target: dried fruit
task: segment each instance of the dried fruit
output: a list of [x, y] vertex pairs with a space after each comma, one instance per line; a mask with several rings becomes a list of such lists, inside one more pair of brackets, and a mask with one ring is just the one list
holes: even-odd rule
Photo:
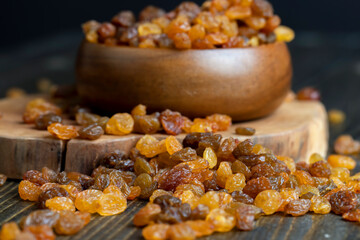
[[308, 199], [297, 199], [295, 200], [291, 200], [285, 207], [284, 212], [293, 216], [300, 216], [306, 214], [309, 210], [311, 205], [311, 201]]
[[117, 193], [105, 193], [105, 190], [104, 193], [99, 198], [97, 202], [97, 207], [96, 211], [102, 216], [107, 216], [116, 215], [123, 212], [125, 210], [127, 206], [127, 202], [125, 197], [121, 192]]
[[62, 211], [61, 210], [59, 219], [57, 222], [54, 227], [56, 233], [60, 235], [71, 235], [75, 234], [81, 230], [85, 225], [85, 221], [78, 215], [70, 211]]
[[47, 130], [54, 136], [59, 139], [63, 140], [67, 140], [78, 137], [79, 135], [76, 127], [74, 126], [62, 125], [64, 124], [58, 123], [52, 123], [52, 124], [48, 126]]
[[308, 100], [317, 101], [321, 100], [321, 96], [320, 92], [316, 89], [312, 87], [306, 87], [298, 91], [297, 95], [297, 99], [300, 100]]
[[40, 116], [36, 118], [35, 123], [35, 128], [39, 130], [47, 130], [47, 127], [53, 123], [61, 123], [63, 122], [62, 117], [56, 114], [52, 113], [47, 113], [49, 114], [40, 115]]
[[254, 205], [261, 208], [267, 216], [268, 215], [275, 213], [280, 207], [282, 203], [282, 199], [280, 193], [275, 190], [266, 190], [261, 192], [256, 196], [256, 197], [254, 201]]
[[170, 225], [166, 224], [155, 224], [145, 227], [142, 231], [142, 235], [146, 240], [165, 239], [167, 238], [167, 233], [170, 227]]
[[354, 169], [356, 165], [356, 161], [352, 158], [347, 156], [340, 155], [336, 155], [332, 154], [334, 155], [330, 155], [327, 160], [330, 165], [335, 168], [339, 167], [346, 168], [350, 170]]
[[55, 211], [59, 211], [64, 210], [75, 212], [75, 206], [73, 202], [70, 198], [66, 197], [54, 197], [54, 198], [46, 200], [45, 205], [45, 206], [51, 210]]
[[344, 190], [336, 192], [330, 196], [330, 201], [332, 211], [337, 214], [342, 214], [350, 211], [356, 208], [358, 200], [356, 195], [354, 192], [347, 190]]
[[238, 127], [235, 129], [235, 133], [239, 135], [251, 136], [255, 134], [256, 130], [254, 128], [246, 127]]
[[75, 201], [75, 207], [80, 211], [92, 213], [94, 213], [97, 211], [98, 203], [98, 202], [100, 198], [103, 194], [101, 191], [97, 190], [84, 190], [77, 195]]
[[334, 125], [338, 124], [342, 124], [345, 121], [346, 117], [345, 113], [343, 111], [336, 109], [332, 109], [328, 111], [328, 117], [330, 124], [334, 124]]
[[132, 116], [130, 114], [126, 113], [120, 113], [113, 115], [109, 120], [106, 125], [106, 133], [116, 135], [124, 135], [128, 134], [132, 132], [134, 127], [134, 120]]
[[84, 139], [95, 140], [100, 138], [104, 133], [104, 131], [102, 127], [96, 124], [92, 124], [82, 128], [78, 131], [80, 138]]
[[226, 212], [225, 210], [217, 208], [210, 211], [206, 218], [206, 221], [210, 223], [214, 226], [214, 230], [218, 232], [226, 232], [230, 231], [234, 228], [236, 224], [236, 220], [234, 216], [233, 215]]
[[37, 201], [41, 192], [41, 191], [40, 187], [30, 181], [24, 180], [20, 182], [18, 189], [19, 194], [21, 199], [26, 200], [33, 201]]
[[23, 115], [23, 119], [25, 123], [34, 123], [37, 118], [42, 115], [51, 113], [59, 115], [61, 114], [61, 109], [49, 102], [43, 99], [39, 98], [38, 98], [31, 101], [27, 104], [26, 109]]
[[341, 154], [346, 154], [344, 155], [351, 154], [355, 154], [360, 152], [360, 143], [359, 141], [355, 141], [350, 135], [340, 135], [336, 140], [334, 144], [334, 148], [336, 153]]

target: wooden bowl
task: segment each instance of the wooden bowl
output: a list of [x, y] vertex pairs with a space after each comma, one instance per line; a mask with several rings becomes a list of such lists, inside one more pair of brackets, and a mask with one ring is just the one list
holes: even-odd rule
[[248, 120], [265, 116], [273, 112], [282, 102], [290, 88], [292, 75], [292, 68], [290, 55], [286, 44], [281, 42], [252, 48], [203, 50], [188, 50], [184, 51], [165, 49], [143, 49], [117, 46], [113, 47], [93, 43], [83, 42], [79, 50], [77, 62], [77, 86], [80, 97], [91, 105], [106, 111], [117, 112], [129, 111], [139, 103], [146, 105], [150, 111], [161, 111], [167, 109], [178, 111], [189, 117], [202, 117], [216, 113], [228, 114], [236, 121]]

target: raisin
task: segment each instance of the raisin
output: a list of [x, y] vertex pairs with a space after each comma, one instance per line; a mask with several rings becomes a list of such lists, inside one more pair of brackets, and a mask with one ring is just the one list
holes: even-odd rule
[[268, 1], [264, 0], [253, 0], [251, 7], [254, 16], [255, 15], [266, 17], [272, 17], [273, 15], [273, 8], [272, 6]]
[[155, 18], [161, 17], [161, 16], [165, 15], [165, 11], [162, 9], [152, 6], [148, 6], [141, 11], [139, 15], [139, 20], [142, 21], [150, 21]]
[[337, 214], [342, 214], [346, 212], [348, 212], [356, 208], [358, 199], [355, 193], [351, 191], [347, 190], [342, 190], [344, 191], [340, 191], [336, 192], [330, 196], [330, 201], [332, 211]]
[[265, 190], [269, 190], [272, 189], [271, 183], [270, 182], [268, 178], [264, 177], [258, 177], [260, 178], [256, 178], [249, 181], [247, 183], [243, 190], [244, 193], [249, 195], [250, 197], [255, 198], [258, 194], [259, 193]]
[[206, 216], [209, 214], [210, 210], [208, 206], [203, 204], [198, 204], [192, 211], [190, 217], [193, 220], [205, 220]]
[[47, 127], [49, 128], [47, 128], [50, 133], [57, 138], [63, 140], [67, 140], [78, 137], [78, 132], [75, 126], [70, 126], [64, 125], [60, 123], [52, 123], [52, 124]]
[[170, 161], [175, 164], [178, 163], [184, 162], [193, 161], [197, 159], [197, 155], [195, 150], [189, 147], [186, 147], [176, 152], [170, 156]]
[[58, 211], [65, 210], [75, 212], [75, 206], [73, 202], [70, 198], [66, 197], [56, 197], [46, 200], [45, 205], [48, 208], [54, 211]]
[[313, 196], [311, 199], [311, 205], [310, 210], [314, 212], [314, 213], [321, 214], [326, 214], [330, 212], [331, 210], [331, 206], [329, 202], [326, 198], [319, 196]]
[[62, 211], [61, 210], [59, 219], [57, 222], [54, 227], [56, 233], [60, 235], [71, 235], [75, 234], [81, 230], [85, 225], [84, 221], [81, 217], [70, 211]]
[[195, 239], [195, 232], [190, 226], [185, 223], [180, 223], [172, 225], [171, 225], [167, 232], [167, 236], [168, 235], [170, 239], [176, 240], [185, 239]]
[[261, 192], [256, 196], [256, 197], [254, 201], [254, 205], [261, 208], [264, 212], [266, 215], [270, 215], [276, 212], [280, 207], [282, 203], [282, 199], [280, 193], [275, 190], [266, 190]]
[[311, 201], [308, 199], [296, 199], [298, 200], [293, 200], [288, 203], [285, 207], [284, 212], [287, 214], [294, 216], [300, 216], [306, 214], [309, 210], [311, 205]]
[[47, 113], [49, 114], [40, 115], [37, 119], [36, 117], [35, 124], [35, 128], [39, 130], [47, 130], [47, 127], [53, 123], [61, 123], [63, 122], [62, 117], [56, 114], [52, 113]]
[[148, 199], [157, 188], [158, 187], [157, 182], [154, 182], [149, 174], [146, 173], [142, 173], [136, 178], [134, 182], [134, 186], [138, 186], [142, 189], [141, 190], [140, 198], [144, 199]]
[[76, 208], [80, 211], [92, 213], [95, 213], [97, 210], [97, 206], [99, 199], [102, 195], [103, 194], [101, 191], [97, 190], [86, 190], [81, 192], [76, 196], [75, 203]]
[[59, 218], [59, 213], [46, 209], [42, 210], [38, 210], [34, 211], [27, 216], [22, 220], [22, 225], [24, 228], [30, 226], [35, 226], [46, 225], [50, 227], [53, 227], [57, 222]]
[[43, 178], [42, 173], [36, 170], [29, 170], [23, 175], [23, 179], [26, 180], [27, 180], [39, 186], [40, 186], [48, 182], [48, 181]]
[[234, 162], [233, 163], [231, 167], [232, 168], [232, 172], [236, 174], [236, 173], [240, 173], [244, 174], [244, 175], [248, 181], [252, 175], [252, 174], [249, 168], [242, 162], [238, 160], [237, 160]]
[[339, 167], [346, 168], [350, 170], [354, 169], [356, 165], [356, 161], [352, 158], [348, 156], [338, 155], [332, 154], [334, 155], [330, 155], [327, 160], [330, 165], [335, 168]]
[[137, 176], [143, 173], [146, 173], [152, 176], [156, 173], [155, 172], [151, 165], [147, 162], [144, 158], [138, 157], [135, 162], [134, 165], [134, 170]]
[[0, 188], [2, 186], [6, 183], [7, 177], [6, 175], [2, 174], [0, 174]]
[[18, 189], [19, 194], [21, 199], [25, 200], [34, 201], [38, 201], [39, 197], [40, 193], [41, 195], [41, 191], [40, 187], [30, 181], [24, 180], [20, 182]]
[[134, 120], [132, 116], [130, 114], [126, 113], [120, 113], [113, 115], [109, 120], [106, 125], [106, 133], [116, 135], [124, 135], [128, 134], [132, 132], [134, 127]]
[[41, 171], [42, 173], [42, 177], [46, 180], [44, 181], [51, 182], [56, 182], [57, 177], [57, 173], [53, 170], [50, 169], [46, 167], [43, 167]]
[[[295, 37], [295, 33], [294, 32], [291, 28], [284, 26], [278, 26], [275, 30], [274, 28], [274, 32], [276, 36], [276, 40], [279, 41], [291, 42]], [[320, 94], [317, 89], [314, 89], [310, 87], [306, 88], [305, 88], [300, 91], [297, 96], [299, 100], [320, 100], [321, 97]]]
[[189, 19], [191, 21], [199, 14], [201, 10], [199, 6], [196, 3], [192, 2], [182, 2], [176, 9], [176, 13], [179, 15], [186, 15]]
[[155, 114], [151, 114], [153, 115], [134, 115], [134, 131], [139, 133], [148, 134], [152, 134], [158, 132], [160, 129], [160, 123], [157, 115]]
[[121, 11], [112, 18], [111, 23], [117, 26], [125, 27], [129, 27], [133, 25], [135, 22], [135, 18], [134, 14], [130, 11]]
[[251, 136], [255, 134], [256, 130], [254, 128], [246, 127], [238, 127], [235, 129], [235, 133], [239, 135]]
[[327, 162], [323, 161], [318, 161], [310, 165], [309, 171], [312, 176], [319, 177], [323, 177], [327, 178], [331, 175], [331, 171], [330, 166]]
[[146, 206], [141, 209], [140, 210], [134, 217], [133, 220], [134, 225], [139, 227], [147, 225], [152, 221], [154, 220], [157, 215], [161, 212], [161, 207], [157, 204], [148, 203]]
[[214, 231], [214, 226], [210, 223], [203, 220], [197, 220], [195, 221], [186, 221], [186, 224], [190, 226], [195, 233], [196, 238], [197, 237], [201, 237], [211, 235]]
[[235, 211], [236, 223], [237, 228], [243, 231], [249, 231], [253, 229], [254, 228], [255, 218], [255, 212], [254, 208], [245, 204], [239, 206]]
[[162, 174], [159, 179], [159, 188], [169, 191], [171, 191], [175, 190], [178, 185], [186, 183], [189, 183], [192, 177], [191, 171], [189, 167], [190, 166], [185, 165], [183, 166], [176, 166], [170, 170], [167, 171]]
[[217, 208], [219, 209], [214, 209], [210, 211], [210, 212], [206, 218], [206, 221], [210, 223], [214, 226], [214, 230], [218, 232], [226, 232], [230, 231], [234, 228], [236, 224], [236, 220], [234, 216], [233, 215], [226, 212], [225, 210], [221, 209]]
[[244, 141], [239, 143], [235, 149], [234, 149], [233, 154], [236, 158], [240, 158], [238, 157], [243, 156], [252, 155], [253, 145], [255, 145], [251, 142], [252, 141], [248, 139]]
[[21, 232], [18, 226], [15, 222], [11, 222], [3, 224], [0, 233], [0, 239], [8, 240], [12, 240], [17, 238]]
[[142, 230], [142, 235], [146, 240], [161, 239], [166, 239], [168, 234], [167, 233], [170, 227], [170, 225], [166, 224], [154, 224], [146, 227]]
[[104, 23], [102, 23], [97, 30], [97, 32], [100, 38], [104, 39], [107, 38], [114, 37], [116, 33], [116, 28], [113, 24], [106, 22]]
[[38, 226], [29, 226], [24, 228], [23, 231], [25, 232], [29, 232], [35, 236], [37, 238], [35, 239], [48, 240], [55, 240], [56, 237], [53, 231], [49, 226], [45, 225], [40, 225]]
[[44, 191], [39, 195], [38, 200], [39, 203], [41, 208], [46, 208], [46, 201], [55, 197], [68, 197], [70, 196], [68, 192], [64, 189], [59, 187], [55, 187]]
[[126, 159], [125, 153], [124, 153], [120, 151], [115, 151], [117, 152], [108, 153], [102, 157], [101, 161], [100, 159], [100, 164], [108, 168], [116, 168], [116, 166], [120, 165], [120, 162], [125, 159]]
[[167, 134], [176, 135], [181, 133], [182, 131], [181, 126], [182, 128], [183, 120], [183, 119], [180, 113], [171, 111], [172, 110], [166, 110], [162, 112], [160, 116], [160, 121], [162, 126], [166, 132]]
[[233, 191], [231, 195], [234, 201], [239, 202], [246, 204], [252, 204], [254, 201], [254, 199], [250, 197], [250, 196], [246, 194], [241, 191]]
[[46, 100], [39, 98], [38, 98], [31, 101], [27, 104], [26, 109], [23, 115], [23, 119], [25, 123], [34, 123], [36, 119], [40, 116], [45, 114], [52, 113], [59, 115], [61, 114], [61, 109], [51, 103], [46, 101]]
[[298, 91], [297, 95], [297, 99], [300, 100], [308, 100], [317, 101], [321, 100], [321, 96], [319, 91], [316, 89], [312, 87], [306, 87]]
[[100, 196], [100, 197], [97, 202], [97, 212], [102, 216], [108, 216], [115, 215], [121, 213], [126, 210], [127, 204], [126, 198], [120, 191], [117, 193], [106, 193], [104, 190], [104, 194]]
[[104, 131], [102, 127], [96, 124], [92, 124], [82, 128], [78, 131], [80, 138], [84, 139], [95, 140], [100, 138], [104, 133]]
[[360, 209], [357, 209], [353, 210], [349, 212], [344, 213], [342, 216], [343, 219], [350, 221], [359, 222], [360, 220]]
[[355, 154], [360, 152], [360, 143], [359, 141], [355, 141], [350, 135], [340, 135], [336, 140], [334, 144], [334, 149], [336, 153], [341, 154]]

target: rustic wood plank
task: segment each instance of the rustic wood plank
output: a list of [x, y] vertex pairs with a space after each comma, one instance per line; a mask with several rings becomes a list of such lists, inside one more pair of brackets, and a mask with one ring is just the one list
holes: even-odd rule
[[[76, 171], [88, 174], [97, 166], [100, 158], [105, 154], [116, 150], [120, 150], [128, 153], [142, 134], [132, 134], [124, 136], [112, 136], [106, 135], [95, 141], [76, 139], [64, 141], [53, 138], [47, 131], [41, 131], [34, 129], [33, 125], [23, 124], [21, 117], [27, 102], [35, 96], [28, 96], [23, 98], [0, 100], [0, 111], [4, 115], [0, 122], [0, 170], [10, 178], [21, 178], [24, 172], [31, 169], [39, 170], [45, 166], [60, 171], [61, 166], [65, 166], [65, 171]], [[307, 160], [312, 153], [317, 152], [325, 156], [327, 149], [327, 141], [328, 141], [326, 112], [322, 104], [317, 102], [294, 101], [283, 103], [275, 113], [265, 118], [251, 121], [233, 124], [228, 131], [220, 132], [224, 138], [233, 137], [241, 140], [250, 139], [273, 150], [275, 154], [289, 156], [298, 161]], [[240, 126], [256, 128], [257, 132], [253, 137], [235, 135], [235, 129]], [[157, 138], [162, 139], [167, 136], [163, 134], [154, 134]], [[181, 141], [186, 135], [182, 134], [177, 136]]]

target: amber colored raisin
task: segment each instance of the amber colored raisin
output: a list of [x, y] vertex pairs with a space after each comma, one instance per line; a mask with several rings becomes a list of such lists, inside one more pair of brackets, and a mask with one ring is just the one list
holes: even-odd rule
[[334, 149], [336, 153], [341, 154], [355, 154], [360, 152], [360, 142], [353, 139], [352, 136], [348, 135], [340, 135], [336, 140], [334, 144]]
[[120, 113], [113, 115], [109, 120], [106, 125], [106, 133], [116, 135], [124, 135], [128, 134], [132, 132], [134, 127], [134, 120], [132, 116], [130, 114], [126, 113]]
[[154, 137], [150, 135], [144, 135], [136, 144], [136, 149], [138, 149], [141, 154], [145, 156], [150, 158], [155, 156], [161, 153], [167, 152], [166, 147], [165, 140], [159, 141]]
[[127, 204], [126, 198], [121, 192], [119, 193], [105, 193], [101, 195], [97, 202], [97, 213], [98, 213], [102, 216], [110, 216], [115, 215], [121, 213], [126, 210]]
[[38, 201], [39, 197], [40, 193], [41, 195], [41, 191], [40, 187], [30, 181], [24, 180], [20, 182], [18, 189], [19, 194], [21, 199], [25, 200], [34, 201]]
[[331, 210], [331, 206], [328, 200], [325, 198], [321, 196], [313, 196], [311, 199], [311, 205], [310, 210], [314, 212], [314, 213], [321, 214], [326, 214], [330, 212]]
[[70, 198], [66, 197], [56, 197], [46, 200], [45, 205], [48, 208], [55, 211], [67, 210], [70, 211], [75, 212], [75, 206], [73, 202]]
[[[230, 116], [222, 114], [212, 114], [214, 115], [207, 116], [206, 119], [207, 120], [212, 124], [212, 130], [213, 132], [220, 131], [225, 131], [231, 126], [232, 122], [232, 120]], [[221, 44], [220, 42], [226, 42], [228, 41], [228, 37], [226, 36], [218, 35], [216, 36], [217, 42], [216, 44]], [[211, 39], [215, 40], [214, 37]], [[211, 42], [214, 44], [215, 44], [214, 42], [210, 41]]]
[[84, 139], [95, 140], [100, 138], [104, 133], [104, 131], [101, 126], [100, 126], [96, 124], [93, 124], [82, 128], [78, 131], [80, 138]]
[[166, 224], [153, 224], [146, 227], [142, 230], [142, 235], [146, 240], [165, 239], [167, 238], [167, 234], [168, 230], [170, 227], [170, 225]]
[[195, 220], [205, 220], [206, 216], [209, 214], [210, 210], [210, 208], [206, 205], [202, 204], [198, 204], [192, 211], [190, 217], [190, 219]]
[[300, 185], [314, 185], [314, 180], [310, 174], [308, 172], [300, 170], [296, 170], [294, 173], [295, 177], [296, 175]]
[[197, 220], [193, 221], [186, 221], [186, 224], [190, 226], [193, 230], [195, 232], [195, 236], [198, 237], [202, 237], [210, 235], [214, 232], [214, 226], [209, 222], [202, 220]]
[[276, 212], [280, 207], [282, 203], [282, 199], [280, 193], [275, 190], [267, 190], [260, 192], [256, 197], [254, 201], [254, 205], [258, 207], [262, 208], [262, 209], [266, 215], [270, 215]]
[[263, 30], [264, 31], [268, 33], [274, 32], [273, 31], [281, 24], [281, 20], [279, 16], [277, 15], [275, 15], [271, 17], [266, 20], [266, 24]]
[[59, 219], [57, 222], [54, 227], [56, 233], [60, 235], [71, 235], [75, 234], [81, 230], [85, 225], [85, 223], [83, 219], [74, 213], [70, 211], [62, 211], [61, 210]]
[[[274, 33], [276, 37], [276, 40], [279, 41], [291, 42], [295, 37], [295, 33], [291, 28], [284, 26], [281, 25], [274, 29]], [[314, 90], [309, 90], [308, 93], [306, 93], [301, 96], [304, 99], [299, 99], [302, 100], [318, 100], [315, 98], [317, 98], [321, 97], [319, 93], [309, 93]], [[310, 98], [314, 97], [315, 99], [309, 99], [309, 96], [311, 96]], [[315, 90], [317, 91], [316, 88]], [[298, 96], [299, 98], [299, 95]], [[319, 96], [316, 96], [317, 95]], [[304, 98], [305, 96], [305, 99]]]
[[190, 239], [195, 239], [196, 235], [194, 230], [188, 225], [185, 223], [179, 223], [177, 224], [171, 225], [167, 232], [169, 239], [174, 240], [187, 239], [192, 240]]
[[117, 26], [125, 27], [129, 27], [133, 25], [134, 24], [136, 19], [135, 18], [134, 14], [130, 11], [121, 11], [112, 18], [111, 23]]
[[343, 214], [342, 217], [344, 219], [350, 221], [359, 222], [360, 220], [360, 209], [356, 209], [351, 211], [350, 211]]
[[0, 239], [5, 240], [15, 240], [21, 232], [16, 222], [10, 222], [8, 223], [3, 224], [0, 233]]
[[319, 177], [323, 177], [327, 178], [331, 175], [331, 171], [330, 166], [327, 162], [323, 161], [318, 161], [310, 165], [309, 171], [312, 176]]
[[272, 189], [271, 183], [270, 182], [268, 178], [264, 177], [260, 177], [251, 180], [247, 182], [246, 186], [244, 187], [243, 192], [249, 195], [250, 197], [255, 198], [258, 194], [259, 193], [265, 190], [269, 190]]
[[35, 236], [37, 240], [55, 240], [56, 237], [51, 227], [50, 227], [46, 225], [39, 225], [37, 226], [29, 226], [24, 228], [23, 231], [26, 232], [30, 232]]
[[235, 130], [236, 134], [240, 135], [251, 136], [255, 134], [256, 130], [254, 128], [246, 127], [237, 127]]
[[229, 19], [236, 20], [242, 20], [250, 16], [251, 16], [251, 8], [245, 6], [236, 5], [231, 7], [225, 12], [225, 14]]
[[81, 192], [76, 196], [75, 203], [76, 208], [80, 211], [92, 213], [95, 213], [97, 210], [97, 204], [99, 199], [102, 195], [103, 194], [101, 191], [97, 190], [86, 190]]
[[186, 165], [184, 166], [176, 166], [170, 170], [167, 171], [162, 174], [159, 179], [159, 188], [169, 191], [175, 190], [178, 185], [186, 183], [189, 183], [192, 177], [191, 171], [189, 167]]
[[346, 212], [348, 212], [354, 209], [357, 205], [358, 200], [356, 195], [354, 192], [347, 190], [342, 190], [344, 191], [340, 191], [336, 192], [330, 196], [330, 201], [332, 211], [337, 214], [342, 214]]
[[332, 109], [328, 111], [328, 115], [329, 123], [333, 125], [336, 125], [344, 123], [345, 119], [346, 121], [346, 116], [344, 112], [340, 110], [336, 109]]
[[311, 205], [311, 201], [308, 199], [298, 199], [294, 200], [291, 200], [285, 207], [284, 212], [287, 214], [294, 216], [300, 216], [306, 214], [309, 210]]
[[43, 209], [45, 210], [38, 210], [34, 211], [27, 216], [22, 220], [22, 225], [24, 228], [28, 226], [32, 226], [45, 225], [52, 227], [55, 225], [59, 218], [59, 213], [48, 209]]
[[38, 98], [31, 101], [27, 104], [26, 109], [23, 115], [23, 119], [25, 123], [34, 123], [37, 118], [41, 115], [52, 113], [59, 115], [61, 114], [61, 109], [51, 103], [46, 101], [46, 100], [39, 98]]
[[221, 162], [216, 172], [217, 173], [216, 177], [216, 181], [219, 186], [223, 188], [225, 188], [226, 182], [228, 178], [232, 175], [231, 164], [230, 166], [229, 162]]
[[63, 125], [60, 123], [54, 123], [50, 125], [47, 128], [50, 133], [57, 138], [63, 140], [67, 140], [78, 137], [78, 135], [79, 135], [76, 127], [74, 126]]
[[173, 136], [170, 136], [166, 138], [165, 143], [167, 151], [170, 155], [175, 154], [173, 153], [177, 152], [183, 148], [181, 143]]
[[356, 161], [352, 158], [348, 156], [338, 155], [332, 154], [334, 155], [330, 155], [327, 160], [331, 167], [341, 167], [346, 168], [350, 170], [354, 169], [356, 165]]
[[297, 99], [300, 100], [310, 100], [317, 101], [321, 100], [321, 96], [319, 91], [316, 89], [312, 87], [306, 87], [298, 91], [297, 95]]
[[110, 185], [110, 176], [107, 174], [100, 174], [95, 177], [95, 181], [93, 187], [93, 189], [97, 189], [102, 191]]
[[56, 114], [52, 113], [47, 113], [49, 114], [40, 115], [37, 119], [36, 117], [35, 124], [35, 128], [39, 130], [47, 130], [47, 127], [53, 123], [61, 123], [63, 122], [62, 117]]
[[7, 179], [7, 176], [3, 174], [0, 174], [0, 187], [4, 185]]
[[236, 224], [236, 220], [234, 216], [234, 215], [227, 213], [225, 210], [221, 209], [217, 208], [219, 209], [214, 209], [210, 211], [210, 212], [206, 218], [206, 221], [214, 225], [214, 230], [218, 232], [226, 232], [230, 231], [234, 228]]

